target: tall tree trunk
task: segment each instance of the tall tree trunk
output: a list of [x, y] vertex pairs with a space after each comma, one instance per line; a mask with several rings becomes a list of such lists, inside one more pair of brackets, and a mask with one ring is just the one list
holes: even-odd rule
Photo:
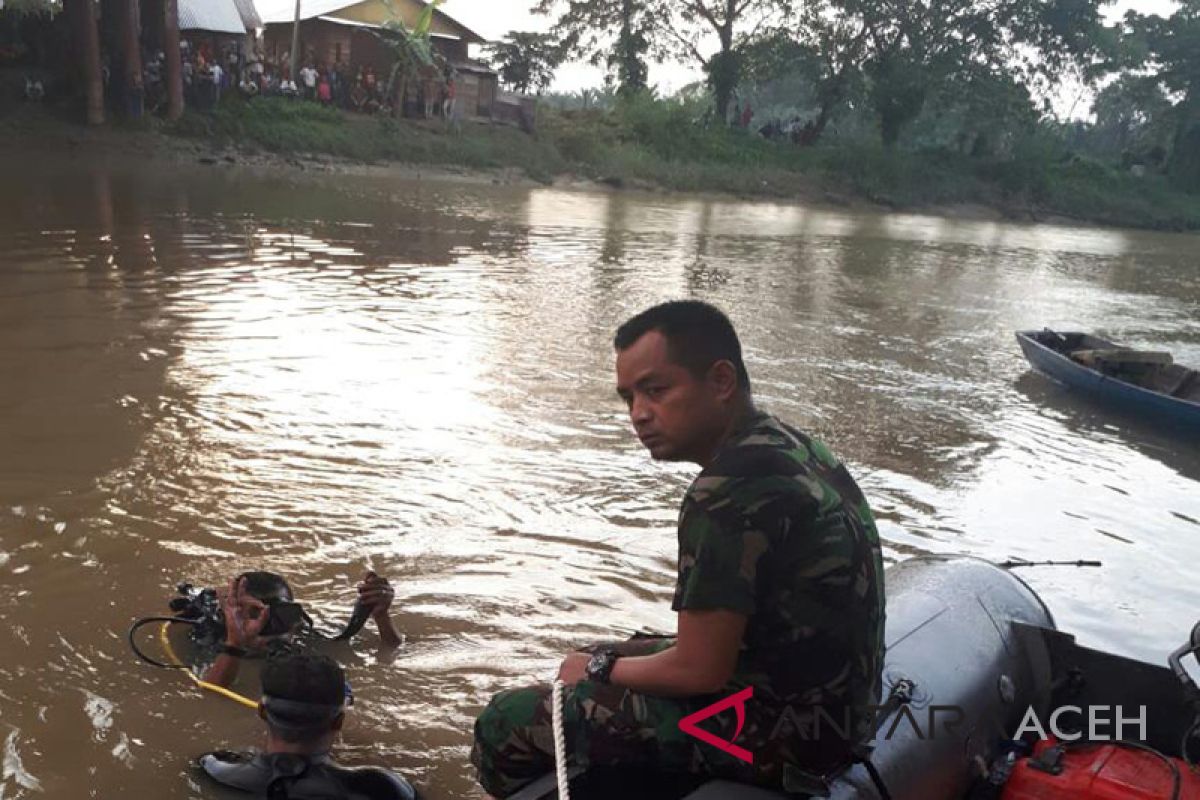
[[[645, 49], [645, 39], [635, 23], [635, 18], [640, 9], [635, 0], [622, 0], [620, 30], [617, 38], [615, 58], [619, 84], [619, 93], [627, 97], [635, 95], [646, 89], [647, 77], [643, 56]], [[610, 58], [610, 66], [614, 61]]]
[[82, 81], [86, 98], [86, 119], [88, 125], [100, 125], [104, 123], [104, 92], [100, 56], [99, 38], [95, 15], [93, 0], [65, 0], [66, 10], [71, 16], [73, 37], [78, 60], [78, 73]]
[[884, 147], [889, 150], [894, 149], [900, 137], [904, 121], [900, 114], [890, 109], [886, 109], [881, 113], [880, 120], [881, 141]]
[[167, 120], [179, 120], [184, 108], [178, 5], [178, 0], [164, 0], [162, 21], [163, 29], [162, 41], [165, 60], [164, 75], [167, 97]]
[[[711, 72], [712, 86], [715, 97], [717, 115], [722, 122], [727, 122], [728, 110], [737, 82], [737, 67], [732, 47], [732, 24], [728, 23], [720, 31], [721, 51], [715, 56], [712, 62]], [[735, 125], [740, 121], [735, 120]]]
[[1176, 112], [1178, 116], [1172, 151], [1167, 167], [1168, 178], [1177, 186], [1189, 192], [1200, 192], [1200, 89], [1191, 89], [1178, 106]]
[[140, 38], [140, 12], [138, 0], [123, 0], [122, 4], [120, 22], [122, 56], [124, 113], [135, 118], [142, 116], [144, 101], [144, 88]]

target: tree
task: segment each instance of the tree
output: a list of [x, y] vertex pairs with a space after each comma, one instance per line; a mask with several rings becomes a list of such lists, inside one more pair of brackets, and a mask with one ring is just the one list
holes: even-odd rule
[[1099, 6], [1106, 0], [819, 0], [788, 21], [793, 36], [818, 54], [826, 106], [843, 101], [849, 83], [860, 65], [869, 87], [869, 97], [876, 114], [883, 143], [890, 148], [896, 144], [906, 126], [919, 116], [930, 97], [945, 90], [954, 80], [968, 74], [1007, 73], [1025, 85], [1051, 82], [1067, 65], [1090, 65], [1111, 41], [1100, 21]]
[[564, 57], [564, 51], [556, 36], [544, 33], [510, 31], [502, 41], [489, 45], [492, 63], [498, 71], [503, 82], [515, 91], [524, 94], [533, 93], [540, 94], [552, 82], [554, 73]]
[[99, 125], [104, 123], [104, 104], [98, 28], [96, 23], [93, 0], [64, 0], [65, 12], [69, 15], [78, 60], [79, 72], [84, 87], [86, 99], [86, 120], [89, 125]]
[[1133, 60], [1142, 68], [1164, 89], [1178, 98], [1173, 107], [1174, 131], [1168, 172], [1178, 184], [1193, 191], [1200, 191], [1200, 0], [1183, 0], [1177, 11], [1168, 19], [1155, 15], [1145, 16], [1130, 12], [1125, 18], [1125, 31], [1133, 52], [1139, 56]]
[[650, 29], [646, 0], [540, 0], [534, 11], [544, 15], [558, 15], [551, 33], [560, 41], [564, 56], [583, 59], [596, 66], [604, 65], [609, 71], [610, 80], [614, 79], [621, 95], [628, 96], [644, 91], [648, 86], [647, 55], [650, 49]]
[[140, 36], [141, 32], [140, 17], [140, 6], [137, 0], [125, 0], [121, 5], [120, 23], [124, 94], [126, 103], [123, 111], [130, 116], [136, 118], [142, 116], [144, 101], [143, 70], [141, 56]]
[[[717, 114], [723, 120], [727, 118], [729, 104], [741, 80], [743, 47], [750, 42], [775, 18], [790, 13], [790, 0], [655, 0], [648, 10], [654, 22], [652, 41], [666, 54], [695, 63], [703, 68], [714, 97]], [[714, 34], [719, 46], [718, 52], [705, 54], [701, 43]]]
[[1174, 106], [1163, 87], [1155, 76], [1126, 73], [1100, 91], [1093, 102], [1091, 109], [1096, 118], [1090, 136], [1094, 147], [1104, 154], [1122, 156], [1129, 154], [1136, 158], [1149, 158], [1153, 161], [1161, 161], [1172, 145], [1174, 129]]
[[409, 28], [390, 0], [381, 0], [390, 12], [390, 18], [384, 22], [380, 29], [376, 29], [376, 35], [391, 49], [394, 60], [387, 82], [386, 94], [393, 99], [393, 115], [403, 115], [403, 108], [410, 82], [423, 71], [435, 69], [440, 65], [440, 58], [432, 46], [431, 33], [434, 11], [445, 0], [433, 0], [423, 8], [413, 27]]
[[861, 64], [867, 47], [867, 29], [861, 19], [847, 14], [838, 14], [830, 0], [810, 0], [801, 6], [793, 16], [788, 16], [764, 35], [743, 48], [743, 76], [759, 83], [800, 78], [806, 101], [801, 105], [816, 106], [817, 114], [805, 129], [803, 143], [812, 144], [819, 140], [836, 113], [863, 84]]

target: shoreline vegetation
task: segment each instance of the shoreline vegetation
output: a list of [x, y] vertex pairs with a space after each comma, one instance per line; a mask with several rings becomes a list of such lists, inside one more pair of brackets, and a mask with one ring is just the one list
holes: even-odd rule
[[831, 143], [808, 147], [763, 139], [738, 128], [702, 126], [684, 104], [648, 99], [607, 110], [562, 111], [541, 106], [535, 135], [502, 125], [466, 124], [458, 134], [447, 132], [440, 123], [353, 114], [314, 104], [279, 98], [225, 101], [213, 113], [187, 112], [175, 123], [149, 119], [97, 129], [69, 123], [48, 108], [27, 107], [0, 119], [0, 144], [8, 154], [57, 148], [76, 153], [125, 151], [217, 165], [226, 162], [261, 164], [276, 169], [305, 169], [304, 160], [352, 166], [443, 168], [449, 175], [476, 171], [480, 180], [495, 182], [499, 173], [548, 185], [587, 182], [617, 189], [703, 193], [840, 206], [871, 205], [885, 209], [955, 216], [988, 216], [1018, 221], [1061, 221], [1167, 231], [1200, 231], [1200, 197], [1173, 188], [1162, 174], [1133, 174], [1036, 139], [1005, 158], [978, 158], [946, 150], [898, 150], [867, 143]]

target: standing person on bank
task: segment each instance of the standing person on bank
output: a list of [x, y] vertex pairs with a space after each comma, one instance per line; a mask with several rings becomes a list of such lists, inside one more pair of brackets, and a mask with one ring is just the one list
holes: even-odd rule
[[[558, 674], [566, 685], [563, 716], [569, 760], [581, 766], [645, 767], [664, 773], [723, 778], [798, 791], [848, 765], [856, 746], [870, 737], [870, 706], [878, 702], [883, 659], [884, 587], [879, 539], [868, 503], [850, 475], [823, 444], [756, 408], [733, 324], [718, 309], [700, 302], [673, 302], [653, 307], [623, 324], [615, 335], [617, 392], [627, 405], [635, 433], [655, 460], [693, 462], [703, 469], [685, 494], [678, 524], [678, 575], [673, 606], [678, 615], [675, 637], [638, 639], [566, 655]], [[507, 797], [554, 767], [550, 685], [538, 685], [499, 693], [477, 719], [472, 759], [484, 790], [497, 797]], [[752, 765], [681, 732], [678, 721], [718, 700], [752, 687], [742, 726], [731, 711], [709, 718], [704, 728], [754, 754]], [[819, 736], [802, 737], [790, 722], [809, 720], [818, 708], [834, 720], [851, 719], [843, 734], [826, 725]]]

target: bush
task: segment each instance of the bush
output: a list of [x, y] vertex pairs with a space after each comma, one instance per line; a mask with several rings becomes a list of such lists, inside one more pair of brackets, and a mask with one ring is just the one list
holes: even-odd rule
[[945, 148], [920, 151], [886, 150], [876, 143], [851, 141], [801, 148], [785, 141], [765, 141], [752, 132], [710, 123], [704, 100], [659, 100], [644, 96], [617, 101], [610, 110], [539, 110], [540, 130], [534, 137], [505, 126], [467, 126], [460, 137], [400, 120], [349, 115], [313, 103], [272, 98], [227, 98], [216, 112], [207, 115], [189, 111], [172, 129], [175, 134], [232, 142], [249, 142], [276, 152], [323, 152], [364, 161], [385, 159], [476, 168], [517, 167], [535, 179], [547, 181], [555, 174], [572, 171], [618, 184], [649, 182], [666, 188], [789, 197], [823, 191], [855, 195], [892, 206], [907, 207], [967, 202], [995, 205], [1015, 213], [1046, 212], [1109, 223], [1179, 229], [1200, 227], [1200, 199], [1172, 188], [1162, 176], [1133, 177], [1099, 161], [1071, 155], [1061, 140], [1037, 130], [1014, 143], [1010, 158], [978, 159]]

